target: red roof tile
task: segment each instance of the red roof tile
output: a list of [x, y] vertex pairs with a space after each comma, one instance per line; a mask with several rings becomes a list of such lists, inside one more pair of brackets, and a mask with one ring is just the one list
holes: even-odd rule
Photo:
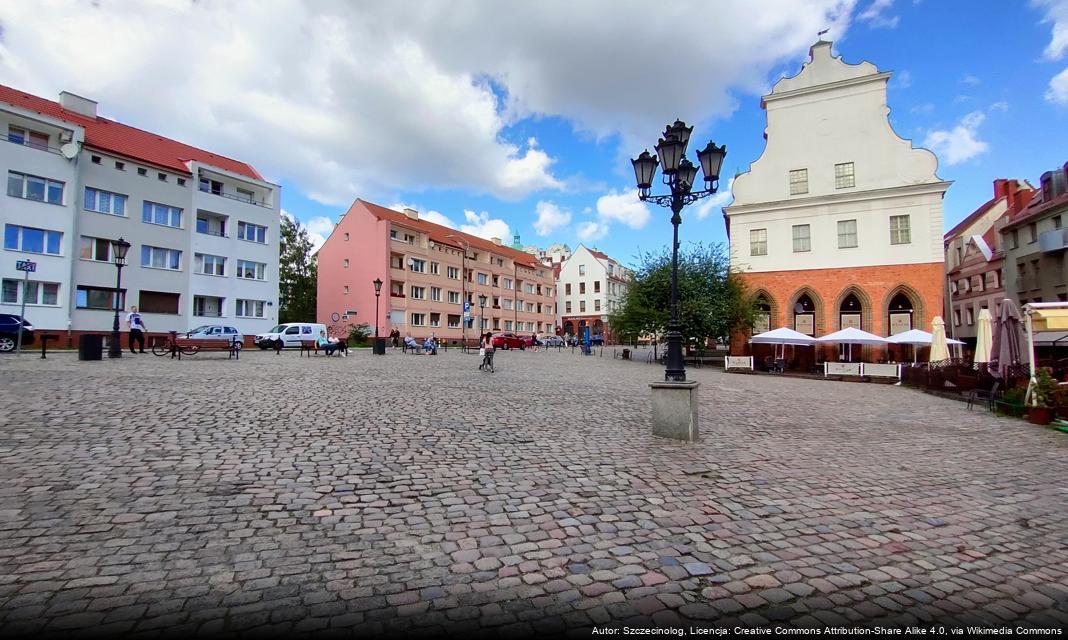
[[188, 175], [190, 171], [184, 162], [192, 160], [258, 180], [264, 179], [251, 165], [216, 154], [149, 132], [101, 117], [92, 118], [63, 108], [59, 103], [26, 93], [0, 84], [0, 101], [47, 116], [59, 119], [84, 128], [86, 145], [103, 151], [112, 153]]

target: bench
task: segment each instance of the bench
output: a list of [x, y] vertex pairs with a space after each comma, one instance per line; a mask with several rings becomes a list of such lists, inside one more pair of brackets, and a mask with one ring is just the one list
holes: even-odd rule
[[[309, 358], [314, 354], [318, 354], [320, 350], [317, 340], [302, 340], [301, 343], [300, 354], [298, 355], [303, 356], [306, 352]], [[339, 342], [339, 347], [334, 351], [334, 355], [341, 352], [347, 352], [347, 344], [343, 342]]]
[[242, 342], [235, 340], [231, 341], [225, 340], [174, 338], [174, 344], [176, 347], [172, 352], [172, 359], [176, 353], [180, 361], [184, 349], [192, 349], [192, 352], [185, 352], [184, 355], [194, 355], [203, 351], [209, 351], [228, 352], [228, 359], [239, 359]]

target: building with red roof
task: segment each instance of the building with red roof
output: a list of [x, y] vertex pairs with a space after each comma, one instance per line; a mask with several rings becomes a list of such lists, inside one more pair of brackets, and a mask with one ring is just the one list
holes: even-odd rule
[[1061, 167], [1045, 173], [1040, 177], [1040, 185], [1027, 205], [1011, 216], [1000, 229], [1004, 246], [1004, 269], [1006, 294], [1022, 305], [1031, 302], [1068, 302], [1068, 198], [1068, 162]]

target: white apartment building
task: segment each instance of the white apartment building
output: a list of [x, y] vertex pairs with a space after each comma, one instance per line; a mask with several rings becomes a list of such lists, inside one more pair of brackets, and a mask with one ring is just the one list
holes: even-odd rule
[[630, 270], [605, 254], [580, 244], [572, 254], [561, 264], [556, 284], [558, 298], [557, 311], [560, 317], [559, 325], [565, 334], [584, 336], [586, 327], [590, 327], [590, 335], [610, 335], [609, 315], [621, 307], [633, 274]]
[[57, 103], [0, 85], [0, 172], [7, 174], [8, 186], [0, 208], [0, 223], [4, 228], [4, 259], [0, 261], [0, 313], [18, 313], [23, 299], [22, 274], [14, 269], [17, 259], [37, 262], [37, 271], [31, 275], [26, 304], [26, 319], [40, 329], [75, 333], [110, 331], [114, 314], [116, 273], [110, 241], [121, 237], [131, 244], [118, 293], [120, 307], [139, 306], [150, 332], [187, 331], [206, 323], [233, 326], [246, 335], [264, 331], [277, 322], [280, 188], [262, 178], [252, 166], [97, 116], [95, 102], [64, 92]]

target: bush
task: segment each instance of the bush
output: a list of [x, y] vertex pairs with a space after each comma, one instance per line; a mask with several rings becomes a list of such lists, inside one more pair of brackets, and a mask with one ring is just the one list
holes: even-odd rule
[[1020, 405], [1024, 404], [1027, 388], [1026, 382], [1011, 389], [1006, 390], [1003, 395], [1001, 400], [1007, 404]]
[[1057, 406], [1057, 396], [1059, 389], [1057, 383], [1053, 379], [1045, 368], [1037, 368], [1035, 378], [1036, 382], [1033, 391], [1035, 395], [1035, 406], [1042, 408], [1052, 408]]
[[348, 338], [348, 342], [349, 346], [361, 347], [369, 345], [369, 338], [371, 334], [371, 330], [369, 324], [365, 323], [351, 326]]

